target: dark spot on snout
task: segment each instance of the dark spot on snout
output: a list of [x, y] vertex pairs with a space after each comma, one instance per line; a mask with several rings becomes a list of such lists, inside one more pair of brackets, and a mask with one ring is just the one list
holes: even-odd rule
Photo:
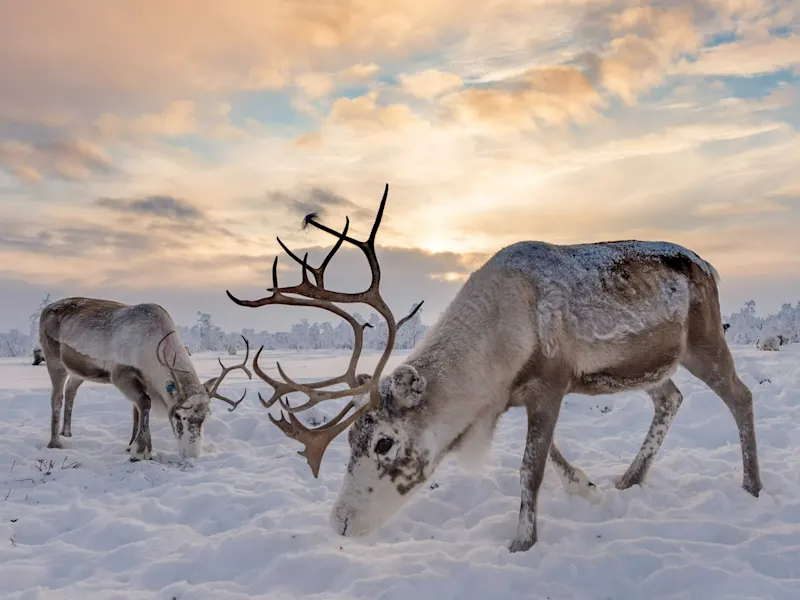
[[382, 478], [388, 475], [392, 483], [396, 483], [396, 489], [400, 495], [405, 495], [420, 484], [424, 482], [424, 461], [419, 457], [413, 455], [410, 448], [406, 448], [404, 454], [398, 457], [390, 464], [385, 466], [379, 477]]

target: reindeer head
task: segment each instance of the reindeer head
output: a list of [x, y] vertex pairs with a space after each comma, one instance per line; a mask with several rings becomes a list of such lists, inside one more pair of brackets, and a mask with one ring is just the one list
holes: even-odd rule
[[[431, 472], [431, 459], [417, 424], [419, 412], [424, 408], [426, 381], [412, 366], [402, 365], [382, 381], [380, 377], [393, 349], [397, 331], [421, 307], [422, 301], [398, 323], [380, 294], [380, 269], [375, 251], [375, 239], [382, 217], [388, 193], [387, 184], [369, 237], [365, 242], [347, 236], [349, 218], [341, 233], [316, 222], [316, 214], [309, 215], [304, 222], [335, 236], [339, 239], [318, 268], [307, 265], [307, 255], [301, 260], [278, 239], [279, 243], [291, 258], [302, 265], [302, 280], [299, 285], [281, 288], [277, 282], [277, 257], [273, 263], [271, 296], [251, 301], [237, 299], [228, 291], [228, 296], [238, 305], [252, 307], [274, 305], [313, 306], [332, 312], [349, 322], [355, 333], [352, 357], [346, 372], [338, 377], [301, 385], [288, 377], [278, 363], [277, 369], [283, 381], [275, 380], [261, 370], [258, 361], [263, 346], [253, 360], [253, 371], [273, 388], [273, 396], [266, 401], [258, 394], [262, 405], [269, 409], [277, 400], [288, 415], [288, 420], [270, 418], [286, 435], [302, 443], [305, 448], [298, 453], [305, 457], [314, 476], [318, 476], [323, 454], [329, 443], [352, 424], [349, 436], [351, 455], [346, 476], [330, 518], [333, 529], [342, 535], [355, 535], [367, 533], [386, 520], [401, 507], [409, 492], [417, 488]], [[356, 246], [364, 253], [373, 275], [368, 289], [358, 293], [346, 293], [327, 290], [324, 286], [324, 270], [344, 241]], [[373, 307], [387, 322], [386, 346], [372, 375], [356, 374], [357, 363], [363, 346], [364, 329], [369, 323], [362, 324], [334, 303], [362, 303]], [[336, 416], [322, 426], [312, 429], [302, 424], [295, 414], [322, 402], [346, 397], [353, 397]], [[282, 397], [291, 392], [301, 392], [309, 398], [302, 405], [291, 407]], [[321, 388], [345, 383], [348, 389], [328, 391]], [[308, 272], [314, 275], [315, 283], [309, 281]]]
[[33, 352], [33, 360], [32, 365], [37, 366], [42, 363], [46, 361], [42, 350], [40, 347], [36, 347]]
[[[171, 379], [166, 382], [165, 391], [173, 400], [169, 407], [168, 418], [177, 441], [181, 458], [196, 458], [201, 455], [205, 420], [211, 412], [211, 399], [215, 398], [223, 401], [230, 405], [230, 412], [236, 409], [246, 395], [246, 389], [238, 401], [233, 401], [219, 394], [217, 390], [226, 375], [233, 370], [242, 369], [251, 380], [253, 375], [245, 365], [249, 356], [249, 344], [245, 337], [246, 353], [242, 363], [226, 368], [218, 358], [222, 370], [221, 374], [200, 384], [193, 370], [175, 369], [178, 351], [177, 348], [171, 364], [167, 363], [166, 358], [161, 351], [161, 346], [174, 331], [173, 330], [161, 339], [156, 350], [159, 363], [168, 369]], [[185, 346], [180, 344], [176, 347], [182, 349], [188, 354]]]
[[[379, 406], [361, 414], [348, 431], [350, 457], [343, 483], [329, 518], [332, 528], [341, 535], [356, 536], [367, 534], [390, 519], [430, 476], [438, 463], [439, 456], [429, 441], [424, 417], [427, 381], [412, 365], [402, 364], [379, 383]], [[358, 375], [360, 381], [369, 381], [369, 375]]]

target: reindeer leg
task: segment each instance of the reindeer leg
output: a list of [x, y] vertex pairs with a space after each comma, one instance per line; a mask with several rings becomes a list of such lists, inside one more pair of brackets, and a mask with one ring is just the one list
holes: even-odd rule
[[521, 499], [517, 535], [508, 549], [512, 552], [527, 551], [537, 542], [537, 507], [538, 493], [544, 474], [563, 395], [561, 392], [556, 393], [543, 382], [528, 389], [525, 403], [528, 415], [528, 423], [526, 444], [520, 471]]
[[589, 479], [585, 472], [581, 469], [571, 465], [558, 449], [554, 439], [550, 447], [550, 452], [549, 456], [551, 463], [559, 477], [566, 492], [569, 493], [574, 493], [587, 498], [596, 490], [596, 486]]
[[51, 438], [48, 444], [48, 448], [55, 448], [59, 449], [63, 448], [59, 438], [59, 427], [61, 419], [61, 409], [63, 401], [65, 384], [69, 376], [65, 367], [56, 357], [51, 360], [45, 362], [51, 382]]
[[141, 373], [138, 369], [121, 365], [114, 368], [111, 373], [111, 381], [134, 405], [138, 417], [135, 421], [136, 433], [130, 444], [130, 461], [151, 460], [152, 445], [149, 427], [149, 417], [151, 402], [146, 390]]
[[125, 450], [126, 454], [130, 452], [133, 444], [134, 439], [137, 437], [139, 420], [139, 414], [137, 406], [134, 404], [132, 407], [132, 431], [129, 443]]
[[61, 431], [61, 435], [65, 437], [72, 437], [71, 428], [72, 413], [75, 399], [77, 392], [84, 380], [72, 374], [69, 377], [64, 387], [64, 412], [63, 423]]
[[743, 462], [743, 480], [742, 487], [753, 496], [758, 497], [763, 486], [760, 476], [754, 420], [752, 393], [738, 377], [730, 351], [720, 331], [719, 335], [709, 334], [710, 339], [695, 340], [690, 337], [690, 343], [683, 364], [687, 370], [703, 382], [722, 399], [732, 414], [738, 430]]
[[647, 390], [647, 392], [654, 404], [654, 415], [647, 433], [638, 453], [629, 467], [616, 484], [617, 489], [624, 490], [634, 485], [641, 485], [645, 478], [662, 444], [681, 405], [683, 398], [682, 394], [673, 381], [669, 379]]

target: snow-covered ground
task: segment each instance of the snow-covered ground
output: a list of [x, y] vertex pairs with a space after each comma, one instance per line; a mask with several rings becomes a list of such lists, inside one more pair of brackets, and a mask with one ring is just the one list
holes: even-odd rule
[[[248, 386], [248, 399], [232, 414], [220, 403], [208, 425], [204, 457], [180, 463], [168, 423], [153, 421], [154, 462], [130, 463], [124, 451], [130, 431], [130, 406], [113, 387], [85, 383], [76, 399], [72, 438], [65, 440], [66, 450], [47, 450], [49, 423], [49, 382], [44, 366], [32, 367], [28, 357], [0, 360], [0, 599], [135, 599], [367, 599], [371, 600], [656, 599], [800, 599], [800, 345], [790, 345], [775, 353], [758, 352], [752, 347], [733, 347], [739, 372], [755, 396], [761, 468], [766, 489], [757, 500], [742, 490], [740, 449], [734, 423], [723, 403], [682, 369], [676, 379], [687, 397], [645, 485], [620, 493], [611, 483], [630, 463], [648, 427], [653, 408], [644, 393], [592, 398], [568, 396], [556, 431], [561, 450], [599, 486], [595, 502], [565, 494], [555, 473], [549, 468], [540, 493], [540, 542], [528, 552], [512, 554], [506, 549], [515, 532], [519, 500], [518, 470], [525, 436], [524, 412], [514, 409], [502, 419], [487, 465], [478, 473], [468, 473], [451, 460], [390, 524], [366, 539], [354, 540], [335, 536], [326, 521], [347, 461], [346, 434], [335, 440], [326, 454], [319, 479], [314, 479], [294, 443], [270, 423], [254, 392], [269, 389], [232, 372], [221, 391], [231, 394]], [[272, 365], [278, 357], [289, 374], [302, 380], [334, 375], [348, 362], [344, 353], [265, 353], [261, 365]], [[201, 377], [212, 377], [218, 368], [215, 355], [193, 356]], [[363, 358], [363, 370], [373, 367], [375, 354]]]

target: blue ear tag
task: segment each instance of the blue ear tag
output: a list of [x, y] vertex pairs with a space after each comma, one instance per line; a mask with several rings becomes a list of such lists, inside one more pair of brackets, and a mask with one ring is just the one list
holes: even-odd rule
[[170, 394], [172, 394], [176, 389], [176, 385], [172, 382], [168, 382], [166, 385], [166, 391]]

